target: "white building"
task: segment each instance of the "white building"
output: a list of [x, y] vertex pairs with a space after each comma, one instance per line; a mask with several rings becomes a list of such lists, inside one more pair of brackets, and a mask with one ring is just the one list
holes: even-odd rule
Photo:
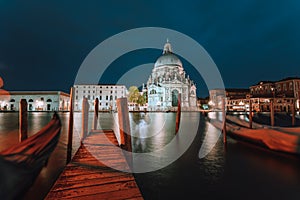
[[155, 63], [154, 67], [150, 76], [147, 82], [148, 110], [152, 111], [157, 110], [172, 110], [176, 109], [178, 102], [178, 94], [181, 93], [181, 104], [182, 110], [194, 110], [197, 108], [196, 87], [192, 80], [191, 81], [189, 77], [184, 70], [182, 63], [178, 57], [172, 52], [171, 44], [167, 40], [167, 42], [164, 46], [163, 55], [159, 57]]
[[126, 97], [127, 93], [127, 88], [123, 85], [103, 85], [82, 84], [78, 85], [74, 85], [74, 98], [75, 96], [74, 104], [74, 110], [77, 111], [81, 111], [82, 109], [82, 101], [85, 96], [88, 100], [91, 112], [93, 109], [94, 111], [94, 102], [97, 97], [99, 100], [99, 110], [101, 111], [116, 110], [116, 99], [119, 98]]
[[12, 91], [4, 95], [0, 95], [0, 110], [5, 111], [18, 111], [19, 109], [19, 104], [21, 99], [25, 99], [27, 101], [28, 107], [28, 111], [67, 111], [69, 107], [69, 94], [59, 91]]

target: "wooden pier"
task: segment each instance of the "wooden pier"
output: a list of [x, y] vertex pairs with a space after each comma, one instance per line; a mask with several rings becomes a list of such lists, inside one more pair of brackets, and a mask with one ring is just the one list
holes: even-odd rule
[[[108, 142], [107, 138], [115, 145], [119, 145], [113, 131], [95, 131], [86, 137], [83, 143], [71, 161], [66, 167], [48, 194], [45, 199], [63, 199], [67, 198], [78, 199], [143, 199], [143, 198], [132, 174], [130, 173], [122, 172], [108, 167], [92, 155], [104, 155], [105, 162], [113, 163], [115, 165], [126, 166], [129, 168], [125, 157], [121, 154], [116, 152], [114, 146]], [[103, 157], [100, 158], [103, 162]]]

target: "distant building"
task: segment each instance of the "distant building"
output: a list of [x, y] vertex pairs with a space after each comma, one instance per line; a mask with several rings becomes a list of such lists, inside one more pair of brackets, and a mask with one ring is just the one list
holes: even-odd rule
[[197, 98], [197, 107], [203, 109], [208, 109], [208, 107], [209, 97], [205, 97], [207, 98]]
[[85, 96], [88, 99], [90, 110], [94, 110], [94, 102], [97, 97], [99, 101], [99, 110], [101, 111], [116, 110], [116, 99], [119, 98], [126, 97], [127, 93], [127, 89], [126, 89], [125, 85], [112, 85], [114, 84], [109, 85], [84, 84], [80, 85], [74, 85], [74, 110], [77, 111], [81, 111], [82, 109], [82, 101]]
[[253, 99], [253, 109], [257, 111], [270, 111], [270, 102], [273, 101], [274, 103], [274, 110], [280, 112], [291, 112], [294, 106], [298, 111], [299, 109], [300, 85], [300, 78], [296, 77], [290, 77], [277, 81], [261, 81], [255, 85], [250, 87], [251, 98]]
[[9, 96], [7, 95], [0, 95], [0, 110], [5, 111], [18, 111], [19, 109], [19, 104], [21, 99], [25, 99], [27, 101], [28, 107], [28, 111], [67, 111], [69, 107], [69, 94], [59, 91], [11, 91], [10, 93], [9, 91]]
[[178, 57], [172, 52], [171, 44], [167, 40], [167, 42], [164, 46], [163, 55], [159, 57], [155, 63], [151, 74], [147, 82], [147, 88], [148, 110], [152, 111], [159, 110], [169, 110], [176, 109], [178, 104], [178, 94], [181, 93], [181, 106], [182, 110], [194, 110], [197, 108], [196, 103], [196, 87], [194, 83], [186, 74], [183, 67], [182, 63]]
[[232, 111], [243, 111], [246, 109], [245, 106], [245, 102], [250, 93], [250, 89], [236, 88], [228, 88], [226, 89], [214, 89], [209, 91], [210, 95], [209, 104], [211, 108], [221, 110], [222, 108], [222, 99], [226, 96], [225, 101], [227, 108], [227, 110]]
[[294, 108], [299, 111], [300, 85], [300, 78], [296, 77], [291, 77], [276, 81], [261, 81], [254, 85], [250, 86], [250, 89], [225, 89], [225, 91], [221, 89], [215, 89], [209, 91], [210, 95], [210, 99], [209, 104], [212, 108], [217, 109], [222, 109], [222, 98], [226, 95], [226, 107], [228, 111], [245, 111], [249, 110], [249, 103], [251, 99], [252, 105], [252, 110], [258, 112], [269, 112], [271, 109], [271, 101], [275, 102], [274, 103], [274, 110], [277, 112], [291, 112]]
[[227, 110], [230, 111], [244, 111], [249, 109], [247, 102], [250, 97], [250, 89], [236, 88], [229, 88], [227, 89], [226, 90], [226, 100]]
[[222, 100], [226, 95], [226, 93], [224, 89], [213, 89], [209, 91], [209, 103], [208, 101], [209, 106], [213, 109], [221, 110], [222, 108]]

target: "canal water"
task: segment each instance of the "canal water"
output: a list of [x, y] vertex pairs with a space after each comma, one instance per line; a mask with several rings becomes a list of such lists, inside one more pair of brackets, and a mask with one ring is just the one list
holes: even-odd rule
[[[131, 131], [134, 136], [132, 141], [134, 153], [148, 153], [162, 149], [167, 145], [171, 144], [174, 139], [184, 140], [193, 136], [191, 143], [182, 156], [170, 164], [156, 170], [147, 172], [134, 174], [137, 183], [145, 199], [222, 199], [226, 198], [237, 199], [300, 199], [300, 160], [298, 156], [270, 151], [252, 144], [228, 138], [226, 146], [220, 137], [212, 150], [203, 159], [198, 156], [205, 137], [216, 140], [220, 132], [210, 124], [205, 117], [196, 112], [183, 112], [181, 117], [184, 129], [179, 134], [175, 136], [175, 113], [130, 113], [130, 119]], [[61, 136], [57, 147], [51, 156], [48, 165], [43, 169], [32, 187], [23, 199], [43, 199], [65, 166], [68, 124], [68, 113], [59, 113], [63, 126]], [[10, 146], [18, 143], [18, 113], [0, 113], [0, 151]], [[29, 113], [29, 135], [33, 134], [46, 125], [54, 113], [38, 112]], [[101, 129], [114, 129], [116, 125], [116, 114], [106, 113], [99, 113]], [[81, 113], [74, 113], [74, 128], [73, 155], [79, 146]], [[148, 157], [147, 165], [159, 166], [166, 158], [162, 155], [160, 159]], [[196, 122], [198, 128], [194, 136], [191, 131]], [[176, 152], [181, 148], [180, 144], [174, 151]], [[90, 123], [94, 114], [90, 113]]]

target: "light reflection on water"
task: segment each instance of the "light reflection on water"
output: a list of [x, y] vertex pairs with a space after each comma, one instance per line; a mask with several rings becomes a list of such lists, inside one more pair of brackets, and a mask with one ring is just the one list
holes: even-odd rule
[[[220, 138], [206, 157], [200, 159], [198, 155], [200, 147], [203, 145], [203, 139], [207, 136], [207, 143], [215, 141], [218, 134], [218, 130], [214, 128], [202, 115], [200, 119], [198, 132], [192, 144], [185, 154], [170, 165], [162, 169], [152, 172], [135, 174], [136, 180], [146, 200], [147, 199], [186, 198], [200, 195], [205, 199], [232, 197], [233, 194], [237, 199], [245, 198], [245, 193], [250, 198], [265, 197], [263, 198], [281, 199], [278, 197], [286, 197], [292, 199], [300, 199], [300, 159], [296, 156], [275, 153], [250, 144], [241, 142], [228, 138], [226, 147]], [[150, 152], [161, 148], [168, 143], [174, 138], [175, 126], [175, 113], [130, 113], [130, 121], [132, 134], [135, 136], [132, 140], [134, 152]], [[43, 169], [40, 175], [24, 199], [43, 199], [65, 165], [68, 124], [68, 113], [59, 113], [63, 124], [61, 136], [58, 146], [52, 154], [47, 167]], [[10, 146], [18, 143], [18, 113], [0, 113], [0, 151]], [[53, 113], [29, 113], [29, 135], [33, 134], [45, 125], [51, 118]], [[106, 129], [115, 129], [117, 120], [116, 113], [99, 113], [99, 117], [101, 128]], [[74, 128], [73, 155], [79, 146], [79, 142], [81, 127], [81, 113], [74, 113]], [[193, 123], [199, 119], [199, 113], [189, 113], [189, 123]], [[209, 114], [222, 119], [222, 112]], [[93, 112], [89, 114], [89, 128], [92, 124]], [[185, 130], [182, 134], [189, 134], [189, 130]]]
[[176, 115], [173, 113], [130, 113], [130, 119], [131, 135], [133, 136], [132, 140], [133, 146], [133, 151], [138, 153], [141, 152], [151, 152], [162, 148], [171, 141], [175, 134], [175, 119]]

